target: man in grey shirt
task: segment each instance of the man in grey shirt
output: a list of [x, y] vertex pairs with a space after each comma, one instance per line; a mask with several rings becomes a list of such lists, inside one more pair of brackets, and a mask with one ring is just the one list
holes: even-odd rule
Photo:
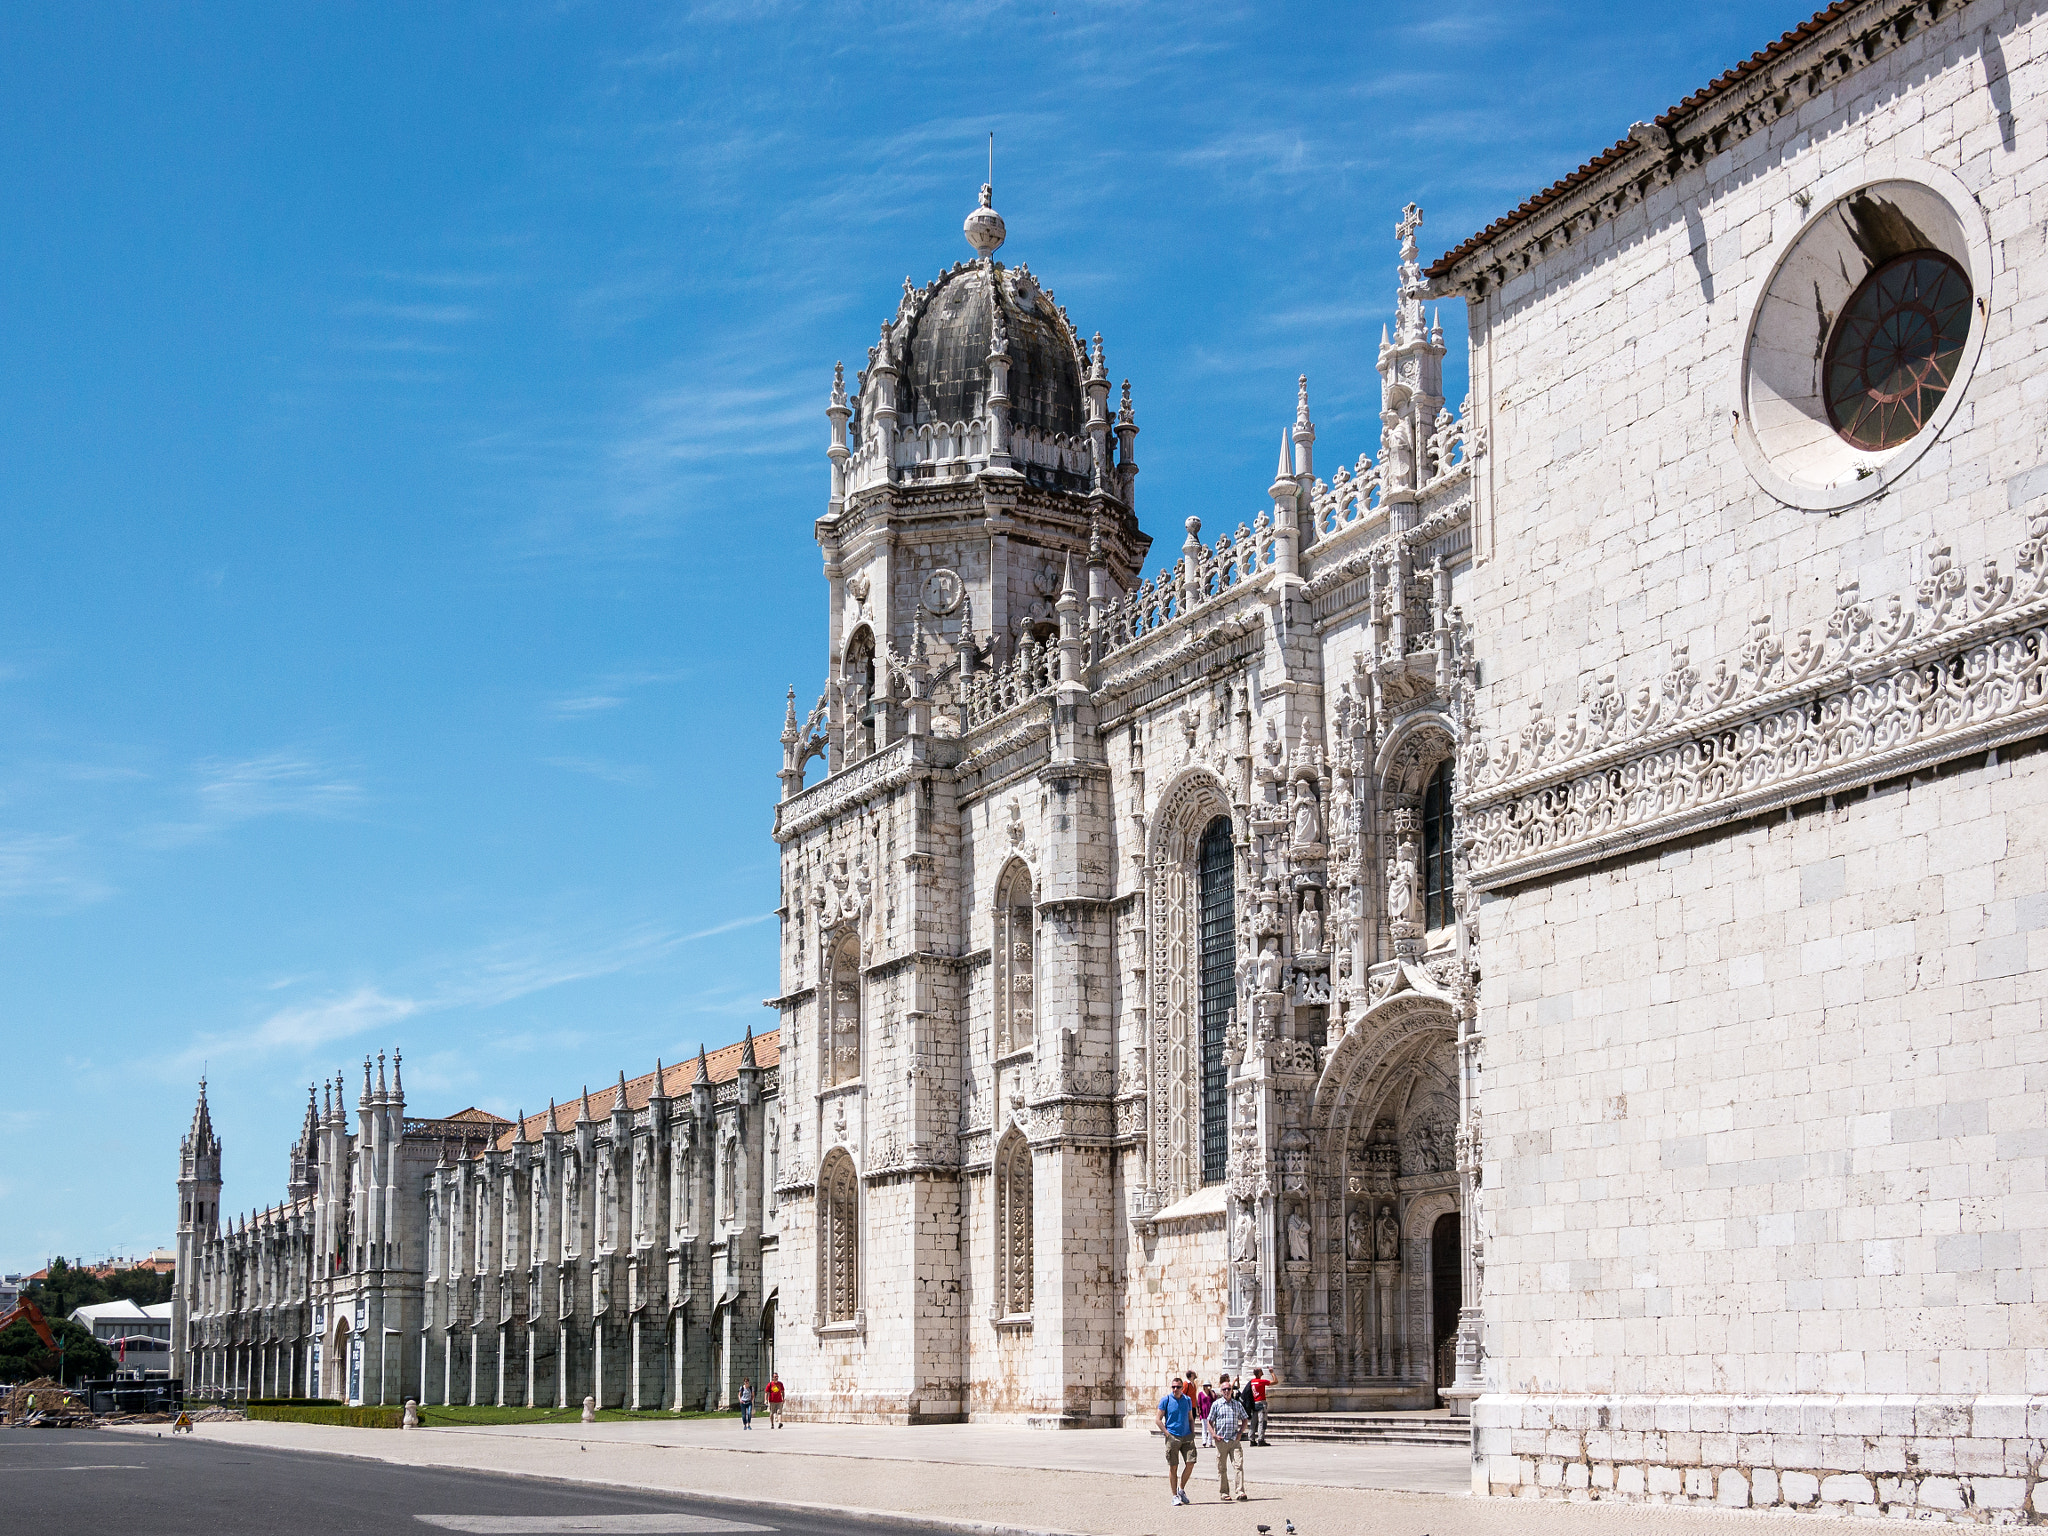
[[1232, 1483], [1236, 1484], [1235, 1500], [1247, 1501], [1242, 1457], [1243, 1439], [1249, 1424], [1249, 1417], [1237, 1401], [1228, 1377], [1218, 1384], [1221, 1389], [1210, 1409], [1207, 1421], [1217, 1454], [1220, 1498], [1225, 1502], [1233, 1500]]

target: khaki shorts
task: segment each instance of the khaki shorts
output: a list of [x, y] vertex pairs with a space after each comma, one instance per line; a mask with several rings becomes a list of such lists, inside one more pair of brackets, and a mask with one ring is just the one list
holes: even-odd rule
[[1191, 1468], [1197, 1463], [1198, 1447], [1195, 1439], [1192, 1435], [1183, 1438], [1165, 1435], [1165, 1451], [1167, 1464], [1170, 1471], [1175, 1469], [1184, 1461]]

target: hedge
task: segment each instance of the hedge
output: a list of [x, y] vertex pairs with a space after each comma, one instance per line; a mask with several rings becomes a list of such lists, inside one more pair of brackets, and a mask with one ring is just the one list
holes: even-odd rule
[[342, 1400], [322, 1397], [267, 1397], [248, 1399], [245, 1406], [252, 1407], [335, 1407], [346, 1406]]
[[396, 1429], [402, 1427], [403, 1409], [399, 1407], [293, 1406], [259, 1406], [251, 1404], [247, 1416], [251, 1421], [278, 1421], [372, 1428]]

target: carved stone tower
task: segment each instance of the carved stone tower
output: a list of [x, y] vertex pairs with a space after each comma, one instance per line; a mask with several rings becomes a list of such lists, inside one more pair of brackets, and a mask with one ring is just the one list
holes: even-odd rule
[[176, 1280], [173, 1295], [172, 1372], [188, 1380], [193, 1342], [189, 1333], [197, 1283], [199, 1251], [209, 1236], [217, 1233], [221, 1177], [221, 1145], [212, 1127], [203, 1076], [191, 1126], [182, 1142], [178, 1183], [179, 1213]]

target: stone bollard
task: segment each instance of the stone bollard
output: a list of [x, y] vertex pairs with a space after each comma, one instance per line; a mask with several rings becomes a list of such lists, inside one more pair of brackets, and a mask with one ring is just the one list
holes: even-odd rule
[[586, 1396], [583, 1402], [581, 1422], [586, 1423], [596, 1423], [596, 1404], [593, 1396]]
[[404, 1411], [401, 1425], [401, 1429], [416, 1429], [420, 1427], [417, 1400], [407, 1399], [404, 1405]]

